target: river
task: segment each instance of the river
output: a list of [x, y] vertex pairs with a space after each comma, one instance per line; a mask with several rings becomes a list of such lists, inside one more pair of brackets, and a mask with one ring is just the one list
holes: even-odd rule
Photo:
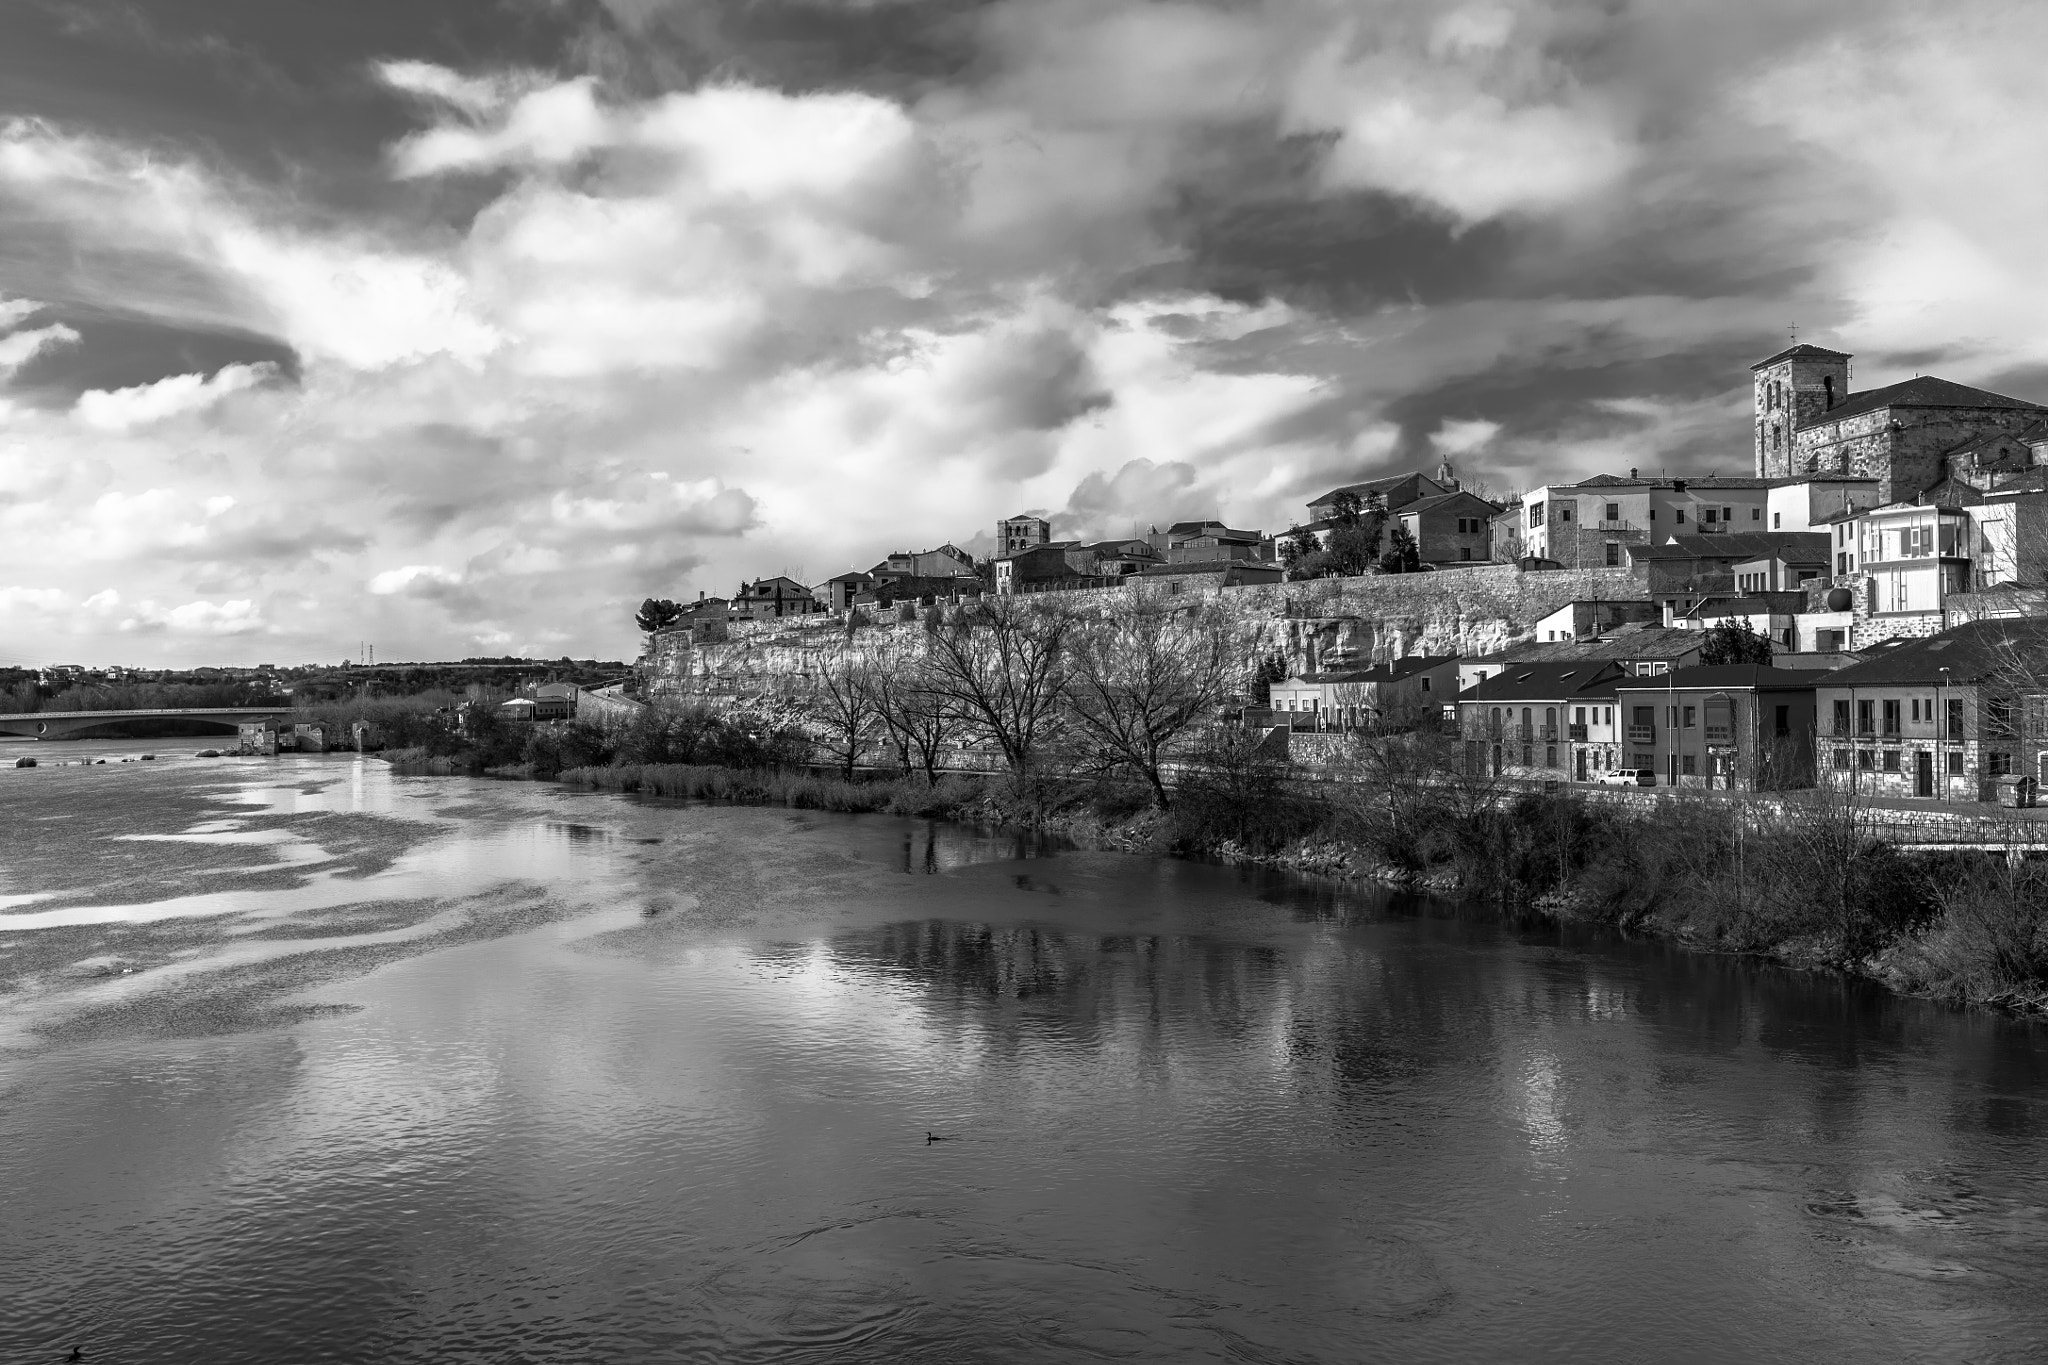
[[105, 751], [156, 762], [0, 771], [0, 1360], [56, 1359], [75, 1342], [98, 1362], [1011, 1361], [2037, 1361], [2048, 1338], [2048, 1073], [2041, 1029], [1887, 996], [1871, 987], [1252, 870], [1056, 848], [906, 820], [668, 804], [538, 785], [403, 776], [352, 756], [197, 760], [199, 741], [119, 742]]

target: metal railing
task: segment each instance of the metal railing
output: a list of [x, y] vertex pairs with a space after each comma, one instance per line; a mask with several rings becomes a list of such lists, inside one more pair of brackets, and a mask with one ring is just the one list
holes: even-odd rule
[[1705, 741], [1710, 744], [1731, 744], [1734, 739], [1733, 726], [1706, 725], [1704, 729]]
[[1627, 729], [1627, 737], [1630, 743], [1646, 744], [1654, 743], [1656, 730], [1655, 725], [1644, 725], [1630, 724]]
[[1568, 725], [1567, 732], [1570, 740], [1580, 742], [1586, 741], [1588, 737], [1588, 726], [1584, 723], [1573, 723]]

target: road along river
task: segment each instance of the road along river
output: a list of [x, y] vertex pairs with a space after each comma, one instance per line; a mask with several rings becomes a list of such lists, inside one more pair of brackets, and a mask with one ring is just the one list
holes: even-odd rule
[[2038, 1360], [2048, 1336], [2048, 1057], [2039, 1028], [1943, 1010], [1850, 983], [1229, 867], [1051, 848], [908, 820], [663, 804], [534, 784], [401, 777], [355, 756], [196, 760], [192, 742], [125, 742], [124, 753], [176, 751], [150, 764], [0, 770], [0, 1360], [55, 1359], [77, 1342], [92, 1361], [1263, 1361]]

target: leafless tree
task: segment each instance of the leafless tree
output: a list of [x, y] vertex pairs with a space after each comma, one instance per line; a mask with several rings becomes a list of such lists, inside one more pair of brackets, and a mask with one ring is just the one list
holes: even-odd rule
[[959, 726], [950, 702], [934, 687], [929, 664], [921, 660], [869, 668], [865, 677], [878, 718], [905, 772], [916, 766], [926, 774], [928, 785], [936, 785], [936, 766], [944, 746], [954, 738]]
[[1078, 733], [1105, 766], [1133, 768], [1148, 783], [1159, 808], [1171, 805], [1161, 771], [1168, 751], [1198, 723], [1210, 717], [1224, 696], [1233, 655], [1228, 631], [1214, 612], [1175, 610], [1156, 602], [1132, 598], [1116, 602], [1103, 619], [1078, 626], [1072, 637], [1068, 689], [1069, 713]]
[[821, 669], [805, 705], [806, 714], [819, 737], [820, 747], [840, 763], [843, 776], [850, 781], [858, 758], [870, 744], [880, 720], [870, 681], [874, 666], [863, 655], [847, 652], [826, 663]]
[[1006, 595], [986, 595], [962, 606], [928, 636], [927, 687], [966, 729], [985, 737], [997, 747], [1014, 774], [1025, 775], [1060, 721], [1067, 676], [1067, 641], [1073, 618], [1057, 605]]

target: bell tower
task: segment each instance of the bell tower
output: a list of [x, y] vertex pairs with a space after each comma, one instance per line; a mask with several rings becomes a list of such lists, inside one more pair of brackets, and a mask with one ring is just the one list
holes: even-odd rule
[[1754, 388], [1754, 417], [1752, 437], [1755, 469], [1758, 477], [1780, 477], [1815, 472], [1799, 466], [1793, 439], [1795, 431], [1823, 420], [1825, 412], [1847, 399], [1850, 355], [1807, 344], [1797, 344], [1753, 366]]

